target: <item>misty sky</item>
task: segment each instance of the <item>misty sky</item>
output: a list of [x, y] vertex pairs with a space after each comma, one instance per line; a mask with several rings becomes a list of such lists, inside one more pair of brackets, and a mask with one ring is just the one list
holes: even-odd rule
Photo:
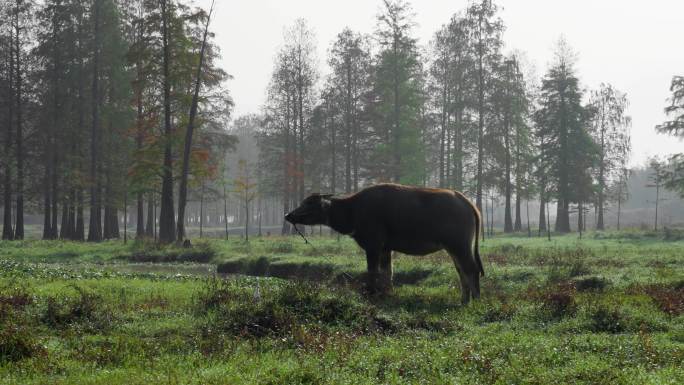
[[[516, 50], [523, 51], [535, 66], [538, 74], [543, 75], [552, 57], [554, 44], [562, 34], [578, 54], [577, 70], [584, 88], [596, 88], [602, 82], [609, 82], [627, 94], [631, 104], [628, 113], [632, 116], [633, 164], [642, 164], [648, 156], [684, 151], [684, 142], [671, 137], [654, 133], [654, 126], [665, 120], [664, 109], [672, 75], [684, 75], [684, 36], [681, 29], [684, 24], [684, 0], [654, 0], [647, 2], [628, 0], [501, 0], [497, 3], [504, 8], [501, 14], [507, 28], [504, 34], [505, 52]], [[283, 40], [283, 30], [299, 17], [305, 18], [316, 32], [321, 69], [325, 75], [327, 50], [337, 34], [346, 26], [361, 32], [373, 32], [376, 24], [375, 17], [380, 9], [381, 0], [217, 0], [212, 27], [223, 55], [223, 67], [235, 78], [228, 85], [236, 104], [234, 116], [259, 111], [264, 102], [266, 88], [272, 71], [275, 53]], [[414, 31], [422, 45], [426, 45], [438, 27], [447, 22], [452, 14], [465, 8], [467, 0], [416, 0], [412, 2], [418, 25]], [[199, 5], [208, 6], [210, 0], [198, 0]]]

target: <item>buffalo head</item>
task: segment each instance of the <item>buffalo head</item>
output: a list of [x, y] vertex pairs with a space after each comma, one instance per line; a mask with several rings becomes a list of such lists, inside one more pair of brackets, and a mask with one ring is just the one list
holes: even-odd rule
[[293, 224], [314, 225], [326, 225], [329, 221], [329, 211], [331, 203], [330, 198], [333, 194], [312, 194], [303, 201], [297, 208], [286, 215], [284, 219]]

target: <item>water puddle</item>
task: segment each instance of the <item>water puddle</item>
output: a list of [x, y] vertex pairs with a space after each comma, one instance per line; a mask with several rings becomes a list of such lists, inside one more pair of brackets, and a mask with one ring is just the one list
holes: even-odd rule
[[125, 264], [121, 264], [101, 265], [101, 270], [114, 273], [135, 274], [153, 274], [169, 276], [177, 275], [208, 276], [214, 276], [216, 273], [216, 265], [206, 264], [175, 264], [171, 263], [167, 264], [139, 263], [129, 263]]

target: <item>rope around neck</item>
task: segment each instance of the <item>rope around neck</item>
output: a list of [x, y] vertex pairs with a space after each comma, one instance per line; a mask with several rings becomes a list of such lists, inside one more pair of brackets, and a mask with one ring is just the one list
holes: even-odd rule
[[[305, 242], [305, 244], [309, 244], [314, 251], [314, 252], [320, 255], [324, 258], [330, 262], [334, 264], [334, 261], [332, 261], [331, 257], [327, 255], [321, 254], [315, 246], [310, 242], [308, 240], [305, 236], [299, 229], [297, 225], [293, 225], [293, 226], [297, 232]], [[344, 271], [340, 272], [345, 276], [352, 282], [354, 282], [358, 280], [352, 276], [348, 273]]]

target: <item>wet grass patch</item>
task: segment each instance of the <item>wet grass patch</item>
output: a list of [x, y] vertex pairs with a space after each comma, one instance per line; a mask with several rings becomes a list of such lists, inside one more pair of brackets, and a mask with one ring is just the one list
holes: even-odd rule
[[76, 292], [77, 296], [63, 296], [59, 297], [51, 296], [46, 297], [45, 304], [39, 317], [41, 322], [49, 327], [59, 329], [76, 328], [79, 330], [90, 333], [105, 332], [110, 329], [115, 321], [115, 317], [113, 311], [107, 306], [101, 296], [77, 285], [69, 286]]
[[649, 296], [660, 310], [672, 316], [678, 316], [684, 313], [684, 281], [668, 284], [658, 284], [636, 285], [631, 287], [628, 291], [634, 294], [638, 294], [642, 293]]
[[45, 355], [45, 350], [38, 339], [36, 331], [30, 327], [30, 324], [24, 315], [11, 311], [4, 314], [0, 319], [0, 364], [7, 362], [16, 362], [28, 358]]
[[118, 259], [122, 259], [128, 261], [138, 263], [184, 263], [188, 262], [201, 263], [207, 263], [212, 261], [217, 254], [215, 249], [208, 243], [201, 242], [191, 247], [163, 246], [153, 245], [146, 243], [140, 243], [139, 246], [135, 246], [130, 254], [119, 256]]
[[202, 290], [197, 300], [198, 312], [207, 314], [205, 329], [227, 333], [234, 336], [254, 338], [270, 336], [290, 336], [294, 331], [303, 326], [314, 326], [330, 328], [340, 328], [358, 333], [367, 332], [375, 328], [374, 320], [376, 313], [375, 307], [363, 302], [357, 293], [339, 288], [332, 288], [309, 283], [299, 282], [255, 283], [253, 288], [247, 289], [237, 281], [221, 280], [211, 280]]

